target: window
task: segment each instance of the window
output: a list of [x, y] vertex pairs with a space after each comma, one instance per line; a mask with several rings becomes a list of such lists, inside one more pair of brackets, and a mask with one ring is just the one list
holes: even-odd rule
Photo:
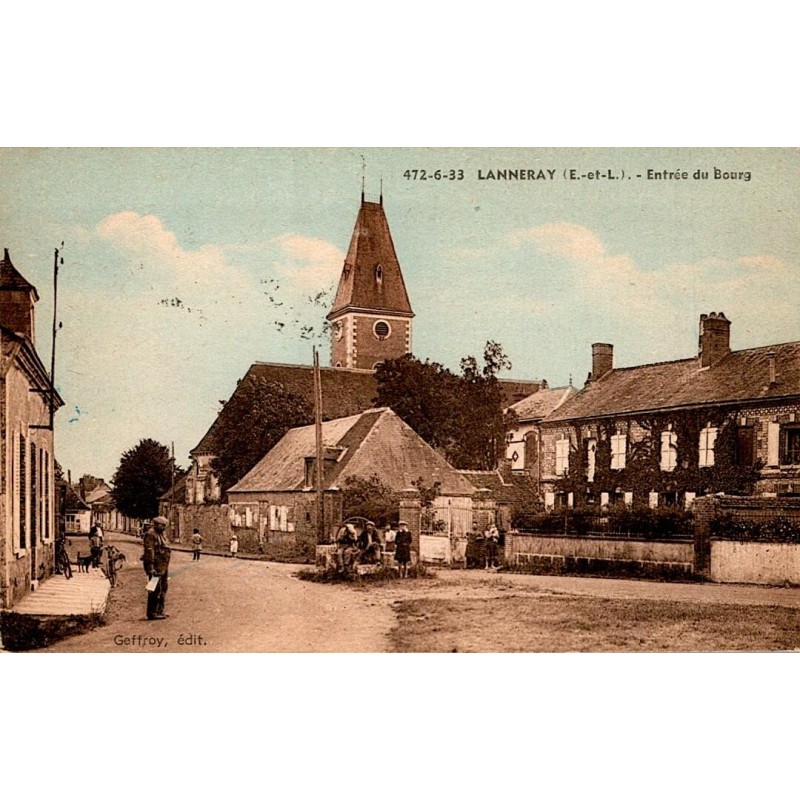
[[616, 434], [611, 437], [611, 469], [620, 470], [625, 468], [626, 464], [626, 450], [627, 438], [625, 434]]
[[375, 275], [376, 281], [379, 285], [382, 284], [382, 280], [383, 276], [382, 268], [380, 264], [378, 264], [375, 269]]
[[35, 543], [39, 534], [39, 517], [38, 513], [39, 509], [38, 486], [37, 454], [35, 442], [30, 442], [30, 532], [31, 542]]
[[714, 466], [715, 461], [714, 454], [714, 448], [717, 435], [717, 428], [709, 426], [701, 430], [700, 434], [699, 449], [699, 467], [706, 467]]
[[596, 464], [596, 457], [597, 441], [594, 439], [589, 439], [586, 441], [587, 457], [587, 482], [594, 482]]
[[44, 489], [43, 500], [44, 532], [45, 539], [51, 539], [51, 522], [52, 518], [51, 503], [51, 487], [52, 477], [50, 467], [50, 454], [46, 451], [42, 451], [43, 455], [43, 467], [42, 476]]
[[737, 429], [737, 464], [740, 466], [753, 466], [755, 463], [755, 426], [742, 426]]
[[19, 545], [20, 549], [25, 549], [27, 545], [27, 454], [27, 444], [24, 436], [20, 434], [19, 444], [18, 483], [19, 511]]
[[674, 470], [677, 464], [677, 434], [672, 431], [664, 431], [661, 435], [661, 471], [670, 471]]
[[564, 475], [567, 473], [569, 466], [569, 440], [565, 438], [556, 440], [556, 452], [555, 454], [556, 458], [555, 469], [556, 475]]
[[783, 426], [781, 430], [781, 452], [780, 463], [783, 465], [800, 465], [800, 425], [793, 425], [789, 426]]
[[275, 531], [289, 531], [293, 530], [293, 526], [289, 521], [289, 508], [285, 506], [270, 505], [270, 530]]
[[391, 328], [388, 322], [384, 320], [377, 320], [373, 327], [373, 332], [376, 338], [383, 340], [388, 338], [391, 334]]

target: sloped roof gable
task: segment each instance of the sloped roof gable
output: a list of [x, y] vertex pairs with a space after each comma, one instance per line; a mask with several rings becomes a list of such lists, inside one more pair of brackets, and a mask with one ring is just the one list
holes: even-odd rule
[[[368, 410], [362, 414], [322, 423], [323, 446], [342, 448], [342, 456], [326, 477], [326, 488], [341, 487], [349, 476], [368, 477], [375, 474], [396, 492], [413, 491], [412, 481], [422, 478], [428, 486], [439, 481], [441, 494], [471, 496], [475, 488], [453, 468], [389, 408]], [[303, 489], [305, 479], [305, 459], [315, 455], [315, 427], [311, 425], [290, 430], [278, 443], [242, 480], [229, 490], [229, 495], [241, 492], [290, 491]]]

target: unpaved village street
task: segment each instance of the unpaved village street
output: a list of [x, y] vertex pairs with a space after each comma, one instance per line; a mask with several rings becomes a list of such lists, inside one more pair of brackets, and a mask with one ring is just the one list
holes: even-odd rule
[[49, 652], [454, 652], [675, 651], [786, 650], [800, 647], [800, 589], [712, 584], [688, 584], [526, 575], [438, 569], [431, 578], [360, 586], [306, 582], [295, 577], [303, 566], [205, 555], [196, 563], [187, 552], [173, 551], [166, 620], [145, 620], [145, 577], [140, 565], [141, 542], [112, 533], [109, 538], [125, 551], [128, 559], [109, 601], [107, 625], [48, 647]]

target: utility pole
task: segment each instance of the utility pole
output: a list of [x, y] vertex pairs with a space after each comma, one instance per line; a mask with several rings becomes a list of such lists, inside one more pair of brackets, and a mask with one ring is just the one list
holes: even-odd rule
[[325, 533], [324, 510], [323, 463], [322, 416], [322, 401], [321, 378], [318, 352], [315, 345], [313, 353], [314, 397], [316, 453], [315, 481], [316, 485], [317, 533], [317, 544], [324, 543], [326, 539]]
[[[50, 429], [53, 430], [54, 424], [55, 402], [55, 367], [56, 337], [58, 328], [57, 319], [57, 297], [58, 275], [59, 265], [63, 265], [63, 259], [57, 247], [54, 252], [54, 284], [52, 338], [51, 346], [50, 395], [50, 410], [49, 421]], [[62, 240], [61, 248], [63, 251], [64, 243]]]

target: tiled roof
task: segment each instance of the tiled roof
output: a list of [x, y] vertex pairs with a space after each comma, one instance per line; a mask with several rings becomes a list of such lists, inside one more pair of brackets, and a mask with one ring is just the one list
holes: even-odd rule
[[[374, 372], [370, 371], [323, 367], [320, 371], [322, 381], [323, 417], [330, 419], [358, 413], [371, 407], [377, 394], [377, 387]], [[233, 397], [245, 381], [258, 378], [280, 384], [289, 392], [308, 399], [309, 403], [313, 405], [313, 370], [312, 366], [265, 363], [257, 362], [251, 366], [234, 391]], [[216, 419], [199, 443], [191, 453], [216, 453], [216, 438], [225, 410], [224, 406]]]
[[99, 502], [105, 502], [111, 498], [111, 488], [104, 483], [102, 483], [94, 489], [86, 494], [85, 500], [89, 505]]
[[[341, 275], [336, 296], [328, 319], [347, 308], [357, 308], [384, 311], [413, 316], [413, 314], [382, 203], [364, 202], [363, 198]], [[376, 280], [376, 269], [379, 265], [381, 269], [381, 280]]]
[[0, 290], [28, 290], [33, 292], [36, 300], [38, 300], [38, 294], [36, 288], [25, 279], [17, 270], [11, 261], [8, 249], [4, 249], [4, 255], [2, 261], [0, 261]]
[[516, 412], [520, 421], [526, 421], [543, 419], [575, 395], [578, 391], [572, 386], [541, 390], [512, 405], [510, 409]]
[[[800, 395], [800, 341], [731, 352], [711, 367], [701, 368], [698, 358], [686, 359], [612, 370], [588, 385], [573, 398], [547, 417], [546, 422], [550, 422], [701, 405], [719, 405]], [[770, 353], [774, 353], [776, 381], [770, 384]]]
[[[396, 492], [414, 491], [412, 482], [422, 478], [427, 485], [440, 482], [440, 494], [452, 496], [472, 496], [474, 489], [470, 482], [451, 466], [389, 408], [369, 410], [361, 414], [326, 422], [322, 424], [323, 444], [327, 447], [343, 447], [343, 454], [326, 477], [325, 486], [342, 488], [348, 476], [369, 477], [374, 474]], [[305, 459], [315, 455], [315, 427], [311, 425], [290, 430], [281, 440], [229, 493], [301, 490], [305, 482]]]

